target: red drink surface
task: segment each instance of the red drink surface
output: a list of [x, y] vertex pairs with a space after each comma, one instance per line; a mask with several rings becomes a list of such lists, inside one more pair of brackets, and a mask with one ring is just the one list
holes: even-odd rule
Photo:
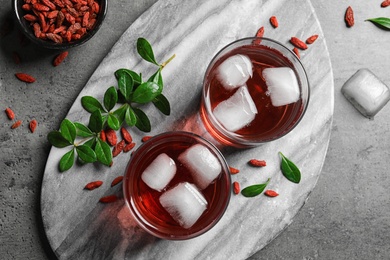
[[[229, 174], [227, 168], [222, 165], [222, 170], [219, 176], [207, 187], [200, 191], [207, 201], [207, 208], [193, 226], [187, 229], [181, 227], [163, 207], [160, 203], [159, 199], [163, 192], [170, 189], [183, 182], [195, 183], [188, 169], [182, 164], [178, 160], [179, 155], [194, 144], [200, 143], [196, 140], [188, 137], [182, 138], [179, 136], [166, 136], [157, 140], [152, 139], [148, 141], [144, 145], [154, 146], [152, 149], [148, 148], [134, 154], [134, 157], [129, 164], [126, 175], [125, 196], [133, 208], [131, 213], [137, 212], [136, 220], [144, 222], [140, 224], [153, 229], [157, 236], [169, 239], [185, 239], [198, 233], [203, 229], [214, 224], [225, 211], [230, 195], [230, 178], [225, 178]], [[145, 169], [149, 166], [156, 157], [162, 153], [166, 153], [171, 158], [175, 161], [177, 169], [176, 173], [174, 177], [163, 191], [159, 192], [151, 188], [141, 179], [141, 175]], [[215, 155], [217, 155], [210, 148], [208, 149]]]
[[[276, 50], [266, 46], [256, 45], [244, 45], [236, 48], [223, 55], [213, 65], [206, 76], [204, 85], [209, 88], [205, 98], [209, 100], [211, 111], [221, 102], [227, 99], [235, 93], [238, 89], [229, 90], [225, 89], [217, 76], [217, 68], [223, 61], [232, 56], [237, 54], [246, 55], [251, 61], [253, 65], [253, 77], [249, 78], [246, 84], [258, 111], [253, 121], [244, 127], [234, 132], [244, 139], [255, 141], [264, 141], [271, 140], [283, 135], [291, 129], [300, 118], [304, 108], [301, 97], [297, 102], [277, 107], [273, 106], [269, 95], [267, 92], [267, 86], [261, 72], [266, 68], [283, 67], [288, 67], [294, 69], [292, 64], [283, 54]], [[204, 99], [202, 103], [201, 114], [211, 135], [220, 135], [208, 118], [210, 116], [204, 107]], [[297, 77], [300, 86], [300, 78]]]

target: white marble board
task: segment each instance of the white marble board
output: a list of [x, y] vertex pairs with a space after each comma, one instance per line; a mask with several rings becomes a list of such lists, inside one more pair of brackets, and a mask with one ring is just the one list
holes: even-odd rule
[[[111, 168], [95, 164], [74, 167], [65, 173], [58, 173], [58, 162], [65, 150], [52, 148], [47, 163], [42, 184], [41, 203], [42, 217], [46, 233], [53, 250], [60, 259], [232, 259], [245, 259], [265, 246], [287, 226], [305, 202], [315, 186], [323, 165], [330, 137], [333, 111], [333, 76], [328, 52], [323, 33], [312, 6], [309, 0], [226, 0], [206, 1], [160, 0], [135, 21], [118, 41], [91, 77], [71, 108], [67, 117], [72, 120], [87, 123], [89, 114], [81, 108], [80, 97], [90, 95], [102, 100], [104, 92], [109, 86], [117, 84], [113, 73], [116, 69], [125, 67], [151, 75], [153, 67], [139, 58], [135, 48], [136, 38], [145, 37], [153, 46], [158, 60], [163, 61], [175, 53], [177, 57], [162, 71], [165, 83], [164, 93], [172, 103], [172, 114], [168, 117], [158, 113], [154, 107], [145, 107], [152, 123], [152, 135], [171, 130], [188, 130], [208, 137], [200, 125], [198, 113], [202, 81], [206, 67], [213, 56], [223, 46], [236, 39], [254, 35], [259, 27], [265, 26], [265, 36], [279, 41], [292, 49], [289, 39], [292, 35], [304, 39], [314, 34], [319, 34], [318, 40], [305, 51], [301, 51], [301, 60], [306, 68], [311, 86], [310, 103], [305, 116], [298, 127], [282, 138], [259, 147], [245, 150], [222, 149], [229, 164], [241, 170], [239, 174], [232, 176], [233, 181], [239, 181], [242, 187], [263, 182], [271, 176], [269, 187], [281, 193], [277, 198], [269, 198], [263, 195], [249, 199], [239, 195], [233, 195], [225, 215], [213, 229], [200, 237], [185, 241], [167, 241], [155, 238], [141, 230], [134, 222], [128, 212], [123, 199], [111, 204], [98, 203], [100, 197], [115, 193], [121, 196], [121, 186], [110, 188], [110, 183], [116, 176], [123, 175], [130, 154], [123, 154], [115, 158]], [[282, 152], [298, 165], [302, 172], [302, 182], [297, 185], [284, 178], [280, 172], [278, 150]], [[247, 161], [254, 158], [267, 160], [267, 166], [259, 170], [248, 166]], [[99, 179], [104, 181], [103, 186], [93, 191], [84, 190], [85, 183]], [[138, 147], [144, 134], [131, 128], [133, 137]], [[275, 29], [268, 23], [272, 14], [278, 17], [279, 27]]]

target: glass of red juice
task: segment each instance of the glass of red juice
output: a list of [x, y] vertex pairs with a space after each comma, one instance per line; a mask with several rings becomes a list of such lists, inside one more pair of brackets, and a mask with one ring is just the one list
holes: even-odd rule
[[213, 57], [205, 73], [200, 113], [202, 119], [208, 132], [219, 142], [225, 145], [241, 148], [251, 147], [280, 138], [294, 129], [303, 117], [308, 105], [310, 93], [308, 77], [302, 64], [297, 56], [290, 50], [279, 42], [266, 38], [243, 38], [228, 44]]
[[210, 142], [195, 134], [181, 131], [173, 131], [154, 136], [137, 149], [128, 163], [123, 184], [124, 198], [129, 209], [139, 226], [151, 234], [157, 237], [170, 240], [185, 240], [201, 235], [213, 227], [222, 217], [228, 205], [231, 194], [231, 181], [229, 168], [221, 152]]

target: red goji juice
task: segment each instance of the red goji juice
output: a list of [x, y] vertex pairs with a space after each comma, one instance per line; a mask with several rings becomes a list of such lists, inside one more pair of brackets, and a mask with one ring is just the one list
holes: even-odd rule
[[[215, 147], [203, 139], [196, 135], [184, 132], [169, 132], [154, 137], [141, 146], [135, 153], [129, 163], [123, 185], [125, 198], [132, 214], [140, 226], [150, 233], [160, 238], [177, 240], [188, 239], [200, 235], [215, 225], [222, 216], [225, 211], [229, 201], [231, 192], [231, 182], [228, 167], [223, 157]], [[184, 228], [177, 222], [172, 217], [160, 203], [159, 198], [166, 191], [183, 182], [195, 183], [189, 171], [184, 165], [179, 162], [178, 157], [187, 149], [196, 144], [201, 144], [207, 147], [218, 160], [220, 162], [222, 170], [218, 177], [208, 186], [204, 189], [200, 191], [208, 203], [207, 207], [198, 220], [189, 228]], [[164, 153], [175, 161], [177, 169], [173, 178], [162, 191], [158, 191], [151, 188], [141, 179], [141, 175], [157, 156]]]
[[[260, 44], [254, 44], [253, 39], [249, 38], [241, 44], [237, 42], [223, 50], [216, 56], [209, 66], [204, 80], [202, 101], [200, 113], [206, 128], [213, 137], [224, 144], [236, 146], [251, 146], [276, 139], [284, 135], [293, 129], [302, 117], [307, 106], [309, 92], [306, 74], [302, 66], [297, 57], [288, 50], [278, 46], [278, 49], [262, 44], [267, 43], [268, 39], [263, 38]], [[232, 96], [238, 89], [225, 89], [217, 75], [217, 69], [220, 64], [228, 58], [237, 54], [246, 55], [250, 60], [253, 67], [253, 76], [248, 79], [245, 83], [252, 98], [256, 106], [257, 112], [253, 120], [242, 128], [234, 132], [230, 132], [223, 128], [214, 117], [212, 112], [218, 104]], [[262, 71], [266, 68], [275, 68], [278, 67], [290, 67], [296, 74], [301, 93], [301, 97], [296, 102], [281, 106], [273, 106], [267, 88], [266, 82], [262, 75]]]

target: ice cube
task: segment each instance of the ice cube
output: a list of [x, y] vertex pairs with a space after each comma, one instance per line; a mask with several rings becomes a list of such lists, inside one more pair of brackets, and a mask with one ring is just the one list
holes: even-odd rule
[[246, 85], [239, 88], [232, 96], [218, 104], [213, 111], [213, 113], [217, 120], [229, 131], [234, 132], [242, 128], [251, 122], [252, 122], [258, 112], [255, 104], [252, 98], [249, 93], [248, 89]]
[[253, 76], [252, 65], [251, 61], [247, 56], [238, 54], [228, 58], [220, 64], [217, 70], [217, 76], [218, 78], [226, 89], [233, 89], [241, 86], [245, 84], [248, 79]]
[[266, 83], [271, 100], [272, 104], [274, 107], [286, 105], [298, 101], [300, 96], [300, 91], [297, 78], [294, 72], [291, 68], [287, 67], [278, 67], [276, 68], [268, 68], [264, 69], [262, 74], [266, 82]]
[[161, 195], [159, 200], [161, 204], [167, 211], [171, 215], [174, 220], [178, 222], [180, 226], [187, 229], [194, 225], [195, 223], [206, 209], [208, 204], [205, 198], [195, 185], [187, 182], [179, 183], [179, 184], [173, 188], [165, 192]]
[[374, 117], [386, 104], [390, 99], [390, 95], [389, 88], [377, 77], [368, 69], [360, 69], [346, 81], [341, 90], [344, 95], [353, 105], [360, 113], [369, 118]]
[[186, 166], [189, 170], [192, 176], [197, 187], [203, 190], [218, 177], [221, 172], [221, 166], [217, 158], [212, 154], [208, 148], [200, 144], [197, 144], [192, 146], [179, 155], [178, 160]]
[[151, 188], [158, 191], [162, 191], [168, 184], [173, 178], [176, 172], [176, 165], [173, 159], [166, 154], [162, 153], [155, 158], [152, 162], [144, 171], [141, 176], [141, 179]]

